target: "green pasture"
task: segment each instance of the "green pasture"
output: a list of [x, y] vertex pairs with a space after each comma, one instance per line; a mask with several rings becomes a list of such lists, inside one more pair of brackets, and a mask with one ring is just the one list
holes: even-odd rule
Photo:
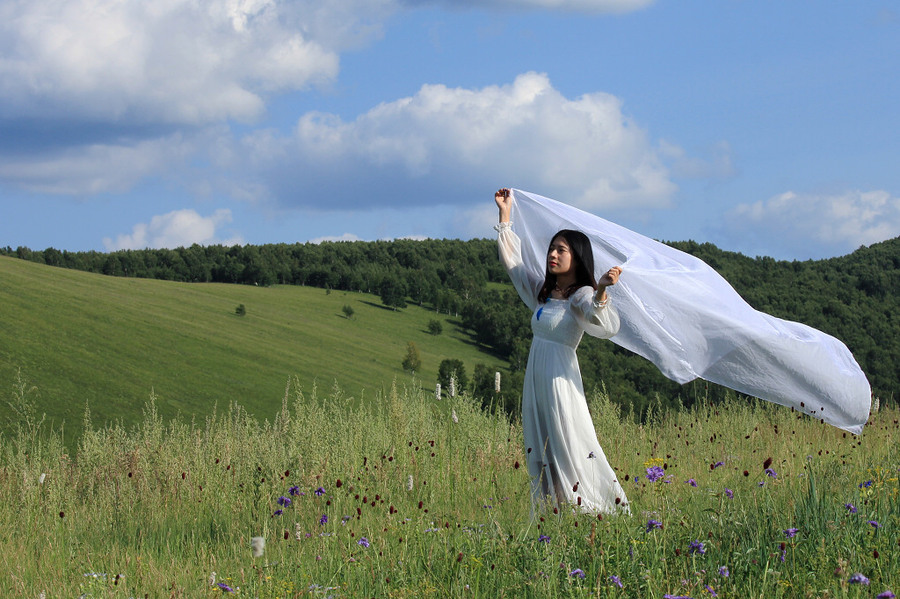
[[[45, 413], [52, 424], [64, 427], [67, 439], [77, 439], [87, 405], [96, 424], [117, 420], [129, 425], [141, 419], [141, 406], [153, 392], [160, 412], [164, 417], [203, 418], [217, 405], [237, 400], [249, 413], [263, 417], [272, 413], [281, 401], [288, 380], [295, 376], [305, 384], [331, 389], [337, 382], [344, 391], [339, 401], [355, 404], [398, 381], [411, 379], [400, 367], [410, 340], [419, 348], [422, 365], [416, 376], [417, 383], [433, 390], [440, 362], [447, 357], [462, 360], [470, 374], [478, 362], [500, 370], [504, 363], [475, 346], [450, 316], [412, 305], [397, 311], [383, 307], [377, 296], [293, 286], [256, 287], [218, 284], [192, 284], [153, 280], [109, 277], [0, 257], [0, 380], [5, 384], [0, 398], [5, 399], [18, 370], [36, 389], [32, 397], [37, 414]], [[16, 417], [13, 411], [3, 409], [0, 430], [10, 431]], [[426, 324], [434, 318], [443, 323], [443, 334], [429, 335]], [[247, 315], [237, 316], [234, 310], [243, 303]], [[353, 309], [352, 319], [343, 314], [345, 304]]]
[[[876, 412], [859, 438], [781, 407], [732, 397], [723, 404], [650, 416], [643, 425], [619, 413], [608, 397], [597, 393], [589, 401], [598, 436], [627, 493], [631, 511], [601, 518], [565, 507], [539, 506], [533, 516], [520, 423], [484, 411], [468, 395], [437, 401], [433, 394], [412, 386], [393, 386], [354, 409], [338, 392], [307, 389], [294, 380], [285, 393], [282, 407], [257, 419], [222, 399], [216, 412], [193, 423], [163, 420], [149, 401], [137, 426], [88, 427], [74, 452], [67, 450], [51, 429], [22, 427], [0, 439], [0, 592], [3, 598], [331, 598], [384, 597], [535, 598], [550, 597], [791, 599], [796, 598], [885, 598], [900, 590], [900, 500], [897, 408]], [[651, 468], [663, 469], [660, 478], [648, 476]]]

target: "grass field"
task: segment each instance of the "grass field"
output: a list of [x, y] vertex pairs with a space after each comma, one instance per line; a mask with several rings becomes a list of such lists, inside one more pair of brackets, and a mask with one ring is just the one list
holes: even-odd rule
[[[252, 414], [263, 417], [276, 411], [288, 380], [296, 375], [307, 387], [315, 383], [329, 390], [337, 381], [344, 392], [342, 401], [354, 402], [389, 387], [394, 379], [403, 382], [411, 378], [401, 367], [409, 340], [420, 350], [422, 365], [416, 379], [433, 389], [441, 359], [462, 359], [470, 374], [478, 362], [500, 371], [504, 363], [473, 345], [452, 318], [413, 305], [397, 312], [383, 307], [376, 296], [293, 286], [257, 287], [216, 284], [188, 284], [154, 280], [117, 278], [45, 266], [0, 256], [0, 378], [6, 390], [19, 370], [38, 389], [33, 399], [37, 413], [44, 413], [57, 428], [64, 422], [67, 439], [78, 439], [86, 404], [97, 424], [117, 419], [128, 425], [140, 421], [142, 404], [155, 392], [158, 411], [165, 417], [203, 418], [218, 404], [237, 401]], [[430, 319], [440, 320], [444, 333], [434, 336], [426, 331]], [[0, 419], [0, 430], [11, 430], [13, 414]], [[234, 314], [239, 304], [245, 305], [246, 316]], [[345, 304], [354, 310], [350, 319], [343, 312]]]
[[[281, 409], [260, 422], [233, 404], [194, 424], [164, 421], [150, 402], [138, 427], [90, 427], [72, 454], [51, 431], [22, 428], [0, 443], [0, 597], [61, 597], [688, 597], [697, 598], [890, 597], [900, 588], [898, 410], [877, 412], [859, 439], [781, 407], [739, 401], [651, 418], [644, 426], [622, 417], [604, 395], [592, 397], [591, 407], [599, 437], [629, 496], [632, 513], [601, 518], [548, 507], [533, 518], [519, 423], [482, 412], [467, 396], [441, 401], [415, 387], [394, 388], [356, 410], [333, 394], [319, 394], [298, 385], [289, 387]], [[648, 476], [654, 467], [662, 468], [662, 479]]]

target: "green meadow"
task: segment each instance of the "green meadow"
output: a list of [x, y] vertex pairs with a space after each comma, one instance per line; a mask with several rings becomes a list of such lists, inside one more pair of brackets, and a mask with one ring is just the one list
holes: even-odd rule
[[[266, 418], [277, 409], [289, 378], [331, 389], [337, 381], [347, 402], [355, 403], [391, 386], [394, 379], [407, 382], [411, 376], [401, 368], [410, 341], [417, 344], [422, 366], [415, 379], [433, 390], [440, 362], [445, 358], [461, 359], [470, 374], [479, 362], [499, 371], [505, 363], [474, 345], [452, 317], [413, 305], [397, 311], [383, 307], [377, 296], [296, 286], [259, 287], [240, 285], [187, 283], [103, 276], [0, 257], [0, 379], [9, 390], [19, 371], [32, 383], [34, 408], [73, 441], [79, 436], [86, 406], [97, 424], [115, 420], [134, 425], [141, 417], [141, 407], [152, 392], [163, 417], [202, 418], [218, 405], [237, 401], [251, 414]], [[0, 419], [0, 429], [9, 432], [16, 421], [12, 411]], [[428, 321], [441, 321], [443, 334], [428, 334]], [[246, 315], [236, 315], [237, 306], [244, 304]], [[343, 307], [350, 306], [354, 316], [346, 318]]]
[[[0, 258], [0, 370], [6, 421], [0, 447], [0, 598], [422, 597], [889, 598], [900, 590], [900, 455], [896, 450], [900, 413], [894, 406], [876, 410], [859, 438], [787, 409], [732, 395], [716, 405], [700, 400], [688, 410], [650, 410], [641, 420], [621, 411], [602, 390], [588, 399], [597, 434], [628, 495], [630, 512], [599, 517], [566, 507], [532, 506], [519, 420], [482, 410], [482, 400], [465, 394], [437, 399], [432, 392], [439, 360], [449, 357], [500, 368], [445, 316], [413, 306], [400, 311], [386, 310], [374, 296], [296, 287], [263, 288], [111, 278]], [[419, 345], [423, 368], [414, 378], [400, 369], [408, 340]], [[427, 334], [427, 322], [438, 317], [445, 326], [442, 335]]]

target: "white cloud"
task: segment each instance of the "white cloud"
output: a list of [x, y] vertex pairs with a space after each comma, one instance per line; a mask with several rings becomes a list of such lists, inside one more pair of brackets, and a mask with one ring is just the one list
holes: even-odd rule
[[309, 243], [315, 244], [319, 244], [325, 242], [336, 242], [349, 241], [347, 242], [361, 241], [361, 238], [356, 235], [352, 233], [344, 233], [343, 235], [337, 236], [324, 236], [309, 240]]
[[737, 173], [733, 163], [731, 148], [728, 142], [722, 141], [714, 145], [709, 152], [712, 156], [705, 158], [689, 155], [682, 147], [662, 139], [659, 143], [659, 152], [671, 169], [673, 176], [682, 178], [697, 179], [722, 179], [732, 177]]
[[883, 190], [867, 191], [854, 190], [834, 195], [799, 194], [791, 191], [751, 204], [741, 204], [731, 213], [732, 226], [736, 228], [749, 229], [772, 245], [789, 248], [829, 248], [840, 251], [851, 251], [863, 245], [868, 245], [889, 239], [900, 235], [900, 199]]
[[266, 131], [247, 136], [238, 155], [253, 157], [250, 178], [271, 183], [269, 192], [283, 203], [341, 208], [364, 206], [372, 195], [393, 196], [386, 201], [396, 206], [472, 203], [472, 193], [484, 194], [502, 185], [520, 187], [562, 199], [587, 209], [660, 207], [667, 204], [676, 187], [644, 131], [622, 112], [622, 102], [613, 95], [597, 92], [569, 100], [553, 87], [546, 75], [531, 72], [518, 76], [512, 84], [473, 90], [426, 84], [413, 96], [378, 105], [349, 123], [332, 114], [308, 113], [299, 120], [293, 140]]
[[30, 117], [58, 114], [63, 108], [69, 116], [108, 122], [136, 121], [197, 124], [227, 119], [251, 120], [262, 112], [266, 93], [297, 89], [332, 80], [338, 72], [338, 53], [380, 34], [380, 24], [392, 5], [388, 0], [298, 1], [254, 0], [167, 0], [156, 2], [111, 2], [103, 0], [29, 1], [0, 4], [0, 93], [6, 114]]
[[77, 195], [90, 195], [109, 192], [125, 192], [146, 176], [166, 171], [180, 164], [193, 150], [193, 144], [187, 141], [178, 133], [160, 138], [129, 144], [94, 144], [63, 149], [52, 154], [5, 156], [0, 164], [0, 179], [32, 192]]
[[208, 245], [213, 244], [233, 245], [243, 243], [238, 236], [223, 241], [217, 237], [217, 231], [220, 227], [232, 221], [231, 211], [227, 209], [219, 209], [212, 215], [205, 218], [190, 208], [152, 217], [150, 223], [140, 223], [134, 226], [131, 234], [119, 234], [116, 239], [104, 238], [103, 243], [108, 251], [127, 249], [168, 248], [187, 247], [194, 244]]

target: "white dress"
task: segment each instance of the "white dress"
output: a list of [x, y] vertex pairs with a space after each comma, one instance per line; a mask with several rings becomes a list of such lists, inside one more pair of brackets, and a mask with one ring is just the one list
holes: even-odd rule
[[536, 298], [544, 281], [528, 271], [522, 263], [519, 239], [509, 226], [499, 225], [499, 254], [521, 298], [534, 311], [531, 322], [533, 337], [523, 385], [522, 416], [527, 465], [531, 480], [532, 499], [535, 507], [547, 501], [555, 505], [570, 503], [590, 513], [609, 513], [628, 510], [626, 496], [598, 441], [585, 397], [576, 351], [584, 332], [600, 338], [611, 338], [619, 329], [619, 316], [610, 303], [602, 306], [595, 302], [593, 289], [584, 286], [566, 299], [549, 299], [541, 305]]

